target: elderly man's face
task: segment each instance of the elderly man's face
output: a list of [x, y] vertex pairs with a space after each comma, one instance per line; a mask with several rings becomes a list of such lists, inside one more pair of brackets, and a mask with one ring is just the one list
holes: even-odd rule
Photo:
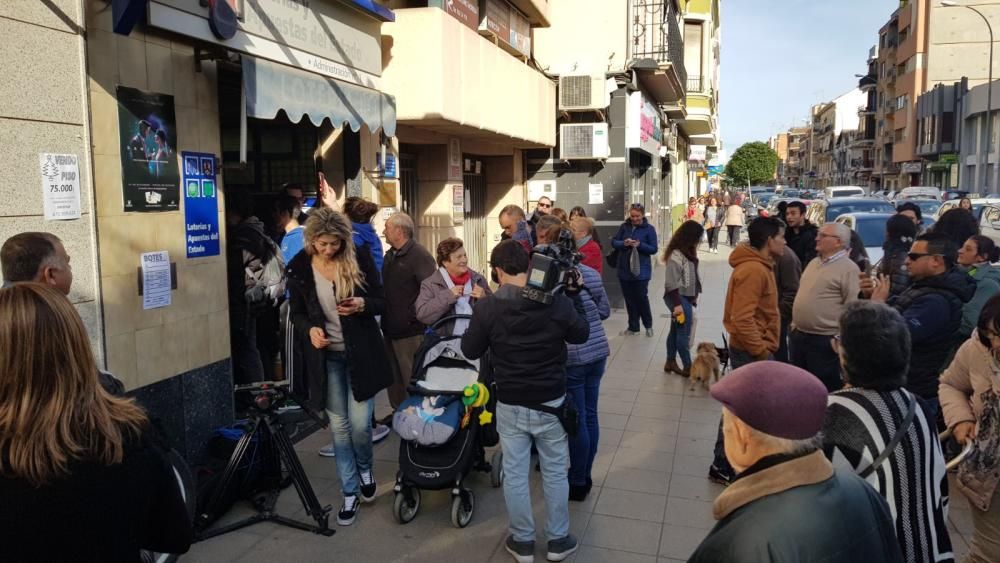
[[508, 214], [504, 214], [499, 217], [499, 223], [504, 233], [508, 236], [513, 236], [517, 230], [517, 226], [519, 219]]
[[816, 240], [816, 249], [819, 254], [825, 258], [831, 256], [844, 248], [843, 243], [837, 235], [834, 225], [824, 225], [818, 234]]

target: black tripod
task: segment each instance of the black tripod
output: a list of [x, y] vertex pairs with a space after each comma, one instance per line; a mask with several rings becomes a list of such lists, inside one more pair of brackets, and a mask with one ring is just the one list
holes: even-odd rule
[[[249, 414], [250, 422], [229, 460], [220, 483], [214, 492], [207, 508], [195, 518], [195, 539], [199, 541], [223, 534], [261, 522], [267, 521], [331, 537], [336, 532], [328, 527], [328, 519], [332, 506], [321, 506], [275, 408], [290, 396], [283, 384], [265, 382], [235, 387], [236, 392], [248, 392], [255, 396]], [[244, 463], [250, 444], [256, 440], [259, 448], [269, 453], [264, 461], [273, 474], [280, 477], [283, 463], [306, 511], [316, 522], [315, 526], [278, 515], [274, 510], [281, 488], [279, 484], [265, 494], [265, 499], [257, 504], [258, 513], [243, 520], [214, 529], [204, 529], [217, 518], [224, 504], [223, 500], [230, 487], [234, 485], [233, 480], [240, 465]], [[310, 412], [311, 416], [322, 422]]]

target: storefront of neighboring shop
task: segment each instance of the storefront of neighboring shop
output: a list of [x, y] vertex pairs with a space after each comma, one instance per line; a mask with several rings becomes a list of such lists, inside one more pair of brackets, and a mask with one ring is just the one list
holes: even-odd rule
[[[380, 25], [394, 17], [392, 12], [366, 0], [231, 0], [206, 6], [199, 0], [114, 0], [115, 10], [101, 9], [100, 2], [88, 2], [88, 74], [93, 133], [93, 158], [97, 240], [107, 366], [162, 424], [173, 443], [190, 457], [196, 456], [210, 431], [233, 420], [233, 399], [226, 261], [226, 202], [247, 199], [270, 230], [270, 203], [286, 183], [298, 183], [313, 204], [320, 172], [339, 202], [351, 194], [365, 197], [390, 210], [398, 205], [398, 182], [395, 178], [395, 100], [381, 91], [382, 53]], [[281, 377], [280, 362], [265, 364], [267, 374]], [[128, 14], [139, 14], [129, 27]]]

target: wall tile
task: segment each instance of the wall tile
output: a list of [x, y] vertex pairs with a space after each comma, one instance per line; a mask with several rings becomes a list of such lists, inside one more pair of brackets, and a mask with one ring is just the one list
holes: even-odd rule
[[175, 113], [177, 121], [177, 125], [178, 153], [186, 151], [200, 152], [199, 143], [200, 134], [199, 131], [200, 127], [198, 121], [199, 112], [196, 108], [187, 106], [177, 106], [175, 103]]
[[118, 67], [117, 63], [118, 49], [118, 40], [116, 35], [108, 31], [103, 31], [99, 29], [92, 29], [88, 31], [87, 44], [88, 72], [90, 79], [90, 90], [100, 89], [112, 94], [118, 81]]
[[[0, 116], [11, 118], [21, 118], [52, 122], [82, 124], [85, 118], [81, 69], [83, 56], [77, 36], [7, 19], [0, 18], [0, 77]], [[26, 56], [26, 54], [45, 53], [44, 57]], [[25, 94], [30, 84], [30, 95]]]
[[102, 277], [102, 295], [104, 315], [104, 323], [106, 332], [110, 337], [134, 332], [136, 328], [136, 310], [137, 274], [134, 272], [130, 274]]
[[182, 320], [165, 324], [163, 328], [163, 350], [166, 357], [166, 368], [169, 372], [170, 376], [179, 374], [188, 371], [190, 368], [188, 350], [188, 337], [187, 332], [191, 322], [190, 320]]
[[174, 91], [174, 85], [172, 63], [172, 53], [168, 45], [166, 46], [148, 42], [145, 45], [145, 51], [148, 87], [150, 91], [173, 95]]
[[84, 157], [87, 150], [83, 137], [84, 131], [82, 126], [15, 120], [0, 120], [0, 153], [3, 157], [3, 164], [0, 168], [0, 213], [14, 215], [43, 215], [43, 197], [40, 172], [39, 153], [46, 152], [75, 154], [79, 159], [79, 170], [81, 177], [81, 209], [83, 213], [90, 213], [90, 187], [88, 165]]
[[107, 0], [85, 0], [85, 7], [86, 25], [88, 32], [88, 36], [95, 30], [99, 30], [109, 32], [113, 32], [113, 27], [112, 10], [110, 4]]
[[198, 108], [214, 112], [218, 110], [217, 87], [217, 72], [216, 63], [209, 61], [202, 61], [201, 72], [195, 72], [194, 86], [196, 94]]
[[92, 142], [95, 154], [112, 155], [120, 159], [118, 128], [118, 106], [114, 90], [106, 91], [102, 89], [91, 90], [90, 98], [91, 102]]
[[0, 15], [31, 23], [62, 32], [75, 33], [81, 26], [83, 19], [79, 11], [78, 2], [74, 0], [48, 0], [44, 2], [34, 1], [14, 1], [0, 2]]
[[189, 319], [187, 325], [187, 329], [185, 333], [187, 337], [187, 344], [188, 362], [192, 369], [197, 369], [211, 363], [209, 315], [198, 315]]
[[123, 204], [123, 193], [120, 155], [95, 154], [93, 160], [95, 179], [94, 183], [97, 212], [98, 217], [102, 218], [121, 217], [125, 216]]
[[229, 315], [228, 310], [213, 312], [208, 315], [209, 337], [209, 352], [211, 361], [217, 361], [226, 359], [231, 357], [229, 325]]
[[164, 339], [163, 326], [155, 326], [151, 328], [135, 331], [135, 341], [137, 364], [137, 371], [136, 382], [138, 386], [144, 386], [165, 379], [171, 375]]
[[87, 331], [90, 342], [91, 349], [98, 364], [103, 365], [104, 361], [103, 334], [100, 311], [98, 307], [98, 302], [96, 301], [90, 301], [75, 303], [75, 306]]
[[193, 49], [189, 46], [184, 50], [172, 50], [172, 62], [173, 78], [175, 86], [174, 94], [176, 106], [185, 106], [193, 108], [197, 106], [197, 97], [194, 84], [195, 78], [195, 66]]
[[126, 86], [143, 90], [148, 90], [145, 42], [134, 38], [134, 33], [131, 37], [117, 35], [118, 45], [118, 67], [119, 83]]
[[137, 366], [135, 336], [134, 331], [107, 337], [107, 370], [124, 383], [127, 390], [133, 389], [139, 386], [137, 375]]

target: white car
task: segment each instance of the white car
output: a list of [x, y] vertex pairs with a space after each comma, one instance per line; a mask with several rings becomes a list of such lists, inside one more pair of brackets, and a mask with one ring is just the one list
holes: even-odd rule
[[940, 189], [936, 187], [924, 186], [912, 186], [903, 189], [895, 195], [894, 200], [898, 202], [902, 200], [913, 199], [935, 199], [940, 200], [942, 193]]
[[890, 213], [851, 213], [838, 216], [835, 221], [846, 225], [858, 234], [864, 243], [869, 262], [873, 267], [880, 262], [884, 254], [883, 245], [885, 238], [887, 220], [894, 215]]
[[866, 189], [858, 186], [832, 186], [824, 189], [823, 192], [825, 198], [827, 199], [843, 197], [862, 197], [867, 195]]
[[[973, 215], [979, 220], [981, 216], [983, 208], [987, 205], [994, 204], [1000, 204], [1000, 198], [978, 198], [976, 199], [971, 199], [972, 209]], [[956, 199], [943, 202], [934, 217], [936, 222], [941, 216], [948, 211], [959, 206], [961, 199]]]

